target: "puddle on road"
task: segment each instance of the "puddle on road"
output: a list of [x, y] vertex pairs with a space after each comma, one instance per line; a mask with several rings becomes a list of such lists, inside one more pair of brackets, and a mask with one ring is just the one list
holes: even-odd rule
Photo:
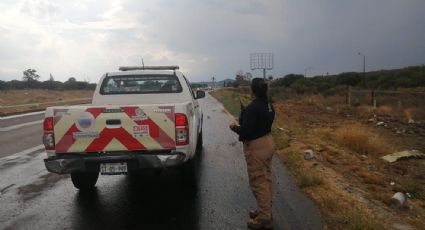
[[17, 184], [11, 184], [1, 189], [0, 190], [0, 195], [1, 195], [7, 192], [9, 188], [10, 188], [16, 185]]
[[38, 196], [43, 192], [43, 190], [54, 187], [57, 182], [70, 176], [66, 175], [61, 175], [52, 173], [48, 173], [39, 177], [39, 179], [30, 184], [18, 187], [18, 192], [22, 197], [24, 201], [27, 201], [33, 199]]
[[29, 153], [25, 155], [21, 156], [15, 156], [7, 157], [0, 162], [0, 171], [3, 170], [10, 168], [16, 165], [24, 164], [28, 162], [29, 162], [42, 153], [44, 153], [44, 151], [34, 151], [36, 152]]

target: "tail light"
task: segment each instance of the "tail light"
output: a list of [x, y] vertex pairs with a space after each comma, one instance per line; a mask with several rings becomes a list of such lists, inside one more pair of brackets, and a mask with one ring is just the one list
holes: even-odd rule
[[43, 143], [44, 145], [46, 150], [54, 150], [55, 148], [55, 144], [53, 128], [54, 126], [53, 117], [47, 117], [44, 119], [43, 126], [44, 132], [43, 139]]
[[189, 133], [188, 120], [185, 114], [177, 113], [175, 115], [176, 139], [176, 144], [177, 146], [190, 144], [189, 143]]

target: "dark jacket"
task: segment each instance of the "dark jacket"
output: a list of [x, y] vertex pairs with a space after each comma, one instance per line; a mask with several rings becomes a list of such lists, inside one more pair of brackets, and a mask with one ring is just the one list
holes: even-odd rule
[[254, 99], [248, 106], [242, 110], [239, 118], [239, 122], [240, 126], [237, 126], [231, 129], [239, 135], [239, 141], [248, 141], [256, 139], [266, 135], [270, 133], [275, 114], [274, 106], [268, 100], [264, 99]]

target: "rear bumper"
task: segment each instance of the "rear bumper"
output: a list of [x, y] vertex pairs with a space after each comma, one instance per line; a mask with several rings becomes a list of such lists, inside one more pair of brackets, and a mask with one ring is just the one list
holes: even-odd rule
[[137, 170], [145, 168], [163, 168], [175, 166], [183, 164], [186, 158], [185, 154], [181, 152], [173, 152], [175, 151], [167, 153], [125, 153], [103, 154], [74, 154], [58, 155], [44, 159], [45, 166], [49, 172], [61, 174], [66, 174], [76, 172], [95, 172], [99, 171], [100, 165], [102, 163], [113, 163], [126, 162], [129, 171]]

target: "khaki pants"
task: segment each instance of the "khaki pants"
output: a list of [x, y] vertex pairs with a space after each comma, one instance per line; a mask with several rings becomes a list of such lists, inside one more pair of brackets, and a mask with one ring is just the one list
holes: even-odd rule
[[245, 142], [243, 146], [243, 150], [245, 155], [250, 186], [255, 197], [257, 201], [258, 213], [258, 218], [263, 219], [272, 219], [272, 181], [271, 166], [272, 156], [274, 152], [274, 142], [272, 136], [269, 134], [264, 136], [257, 139], [251, 141]]

